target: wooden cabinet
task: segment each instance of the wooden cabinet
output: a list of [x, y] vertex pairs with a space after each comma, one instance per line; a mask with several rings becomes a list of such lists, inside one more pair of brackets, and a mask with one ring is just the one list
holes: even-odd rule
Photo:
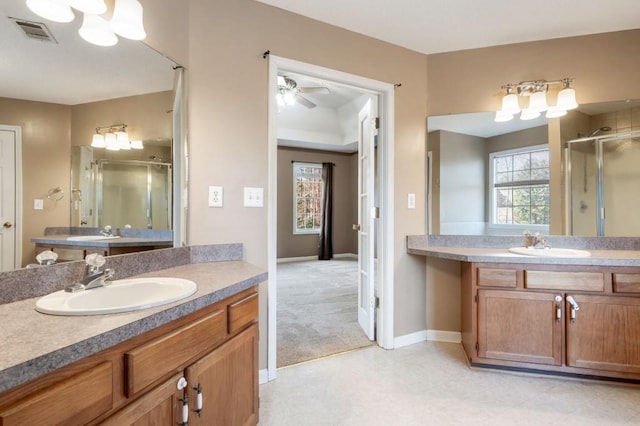
[[639, 272], [631, 268], [608, 268], [589, 266], [558, 266], [506, 264], [484, 264], [463, 263], [462, 278], [462, 343], [472, 365], [502, 367], [549, 372], [640, 380], [640, 294], [634, 292]]
[[[172, 426], [182, 423], [183, 412], [188, 412], [189, 425], [255, 425], [258, 421], [258, 303], [257, 288], [253, 287], [177, 320], [11, 390], [0, 394], [0, 425], [123, 425], [137, 425]], [[202, 400], [202, 410], [198, 413], [198, 391]]]

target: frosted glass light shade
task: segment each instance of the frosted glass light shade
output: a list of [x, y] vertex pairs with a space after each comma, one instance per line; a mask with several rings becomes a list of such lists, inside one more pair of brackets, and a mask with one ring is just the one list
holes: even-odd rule
[[115, 135], [116, 133], [117, 144], [120, 149], [126, 150], [130, 150], [131, 148], [128, 135], [126, 132], [116, 132]]
[[105, 148], [106, 144], [104, 135], [97, 133], [93, 135], [91, 146], [97, 148]]
[[86, 13], [100, 15], [107, 11], [107, 6], [104, 0], [67, 0], [70, 6], [79, 11]]
[[133, 140], [129, 142], [132, 149], [138, 149], [140, 150], [144, 148], [142, 140]]
[[69, 4], [69, 0], [27, 0], [26, 4], [31, 11], [42, 18], [55, 22], [66, 23], [73, 21], [75, 16]]
[[519, 113], [521, 110], [518, 100], [518, 95], [514, 93], [511, 93], [504, 96], [502, 100], [502, 110], [501, 108], [502, 113], [509, 115], [513, 115]]
[[495, 122], [505, 122], [509, 121], [513, 119], [513, 114], [510, 114], [506, 113], [502, 110], [498, 110], [494, 119]]
[[558, 94], [557, 103], [557, 107], [565, 110], [569, 110], [577, 108], [578, 106], [575, 95], [575, 90], [569, 87], [562, 89]]
[[120, 147], [118, 146], [117, 139], [116, 135], [113, 133], [107, 133], [105, 136], [106, 149], [109, 150], [116, 151], [120, 150]]
[[123, 37], [134, 40], [142, 40], [146, 38], [146, 33], [143, 26], [143, 9], [141, 4], [136, 0], [116, 0], [114, 11], [110, 24], [112, 30], [117, 34]]
[[537, 118], [541, 115], [539, 111], [534, 111], [530, 109], [524, 108], [526, 109], [523, 109], [521, 114], [520, 117], [521, 120], [529, 120]]
[[78, 31], [81, 37], [86, 41], [95, 45], [106, 47], [115, 45], [118, 41], [118, 38], [110, 28], [109, 23], [103, 18], [101, 16], [85, 13], [84, 15], [82, 27]]
[[549, 107], [546, 114], [546, 118], [555, 118], [565, 116], [567, 113], [567, 111], [557, 106], [555, 107]]
[[546, 99], [546, 92], [542, 91], [531, 93], [529, 103], [529, 110], [540, 112], [545, 111], [548, 107]]

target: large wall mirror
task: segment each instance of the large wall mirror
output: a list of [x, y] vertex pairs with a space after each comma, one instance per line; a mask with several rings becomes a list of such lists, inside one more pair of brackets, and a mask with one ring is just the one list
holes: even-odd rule
[[494, 122], [495, 112], [485, 112], [428, 117], [428, 225], [430, 234], [453, 235], [521, 235], [526, 230], [559, 235], [594, 236], [640, 236], [640, 217], [637, 213], [640, 203], [640, 168], [636, 167], [640, 160], [640, 101], [623, 101], [581, 105], [562, 118], [525, 120], [516, 119], [502, 123]]
[[[176, 227], [175, 178], [181, 171], [180, 159], [176, 160], [176, 109], [182, 110], [176, 102], [180, 77], [177, 64], [140, 42], [120, 38], [116, 47], [100, 47], [87, 43], [77, 34], [83, 18], [77, 11], [74, 22], [62, 24], [43, 20], [30, 11], [23, 0], [4, 0], [0, 5], [0, 54], [3, 64], [0, 68], [0, 125], [21, 130], [21, 162], [15, 165], [17, 175], [16, 216], [11, 222], [18, 231], [15, 237], [19, 241], [15, 265], [22, 266], [33, 261], [34, 249], [30, 239], [42, 235], [45, 228], [74, 226], [153, 229], [171, 230]], [[124, 129], [130, 140], [141, 141], [142, 149], [111, 150], [91, 146], [94, 134], [116, 132]]]

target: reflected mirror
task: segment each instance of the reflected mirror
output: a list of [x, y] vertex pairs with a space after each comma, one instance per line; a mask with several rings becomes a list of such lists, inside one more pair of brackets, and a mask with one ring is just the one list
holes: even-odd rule
[[[17, 191], [11, 204], [16, 206], [14, 216], [1, 218], [12, 226], [3, 230], [3, 240], [8, 240], [9, 232], [15, 232], [14, 262], [2, 261], [2, 270], [12, 269], [11, 265], [23, 266], [34, 261], [35, 251], [31, 239], [43, 235], [46, 228], [76, 226], [125, 228], [171, 230], [173, 218], [172, 176], [177, 165], [172, 158], [175, 63], [142, 43], [121, 38], [115, 47], [100, 47], [88, 43], [77, 35], [83, 17], [76, 11], [74, 22], [62, 24], [44, 20], [31, 12], [22, 0], [4, 0], [0, 5], [0, 56], [4, 59], [0, 71], [0, 135], [3, 141], [16, 133], [22, 141], [15, 154], [22, 160], [14, 164]], [[110, 150], [91, 146], [94, 136], [124, 131], [139, 149]], [[10, 251], [2, 246], [3, 256]]]
[[[640, 216], [634, 213], [640, 204], [640, 194], [635, 190], [640, 184], [640, 170], [634, 166], [640, 158], [640, 103], [634, 100], [583, 105], [561, 118], [528, 120], [515, 119], [504, 123], [494, 122], [495, 112], [486, 112], [428, 117], [428, 205], [429, 233], [447, 235], [521, 235], [526, 230], [559, 235], [598, 236], [640, 236]], [[548, 149], [548, 158], [541, 153]]]

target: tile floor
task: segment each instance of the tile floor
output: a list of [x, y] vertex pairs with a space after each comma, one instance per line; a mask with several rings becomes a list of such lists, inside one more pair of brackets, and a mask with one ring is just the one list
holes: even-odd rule
[[375, 346], [279, 369], [277, 380], [260, 386], [260, 426], [317, 425], [563, 425], [640, 425], [640, 386], [550, 377], [542, 377], [468, 368], [460, 344], [423, 342], [389, 351]]

